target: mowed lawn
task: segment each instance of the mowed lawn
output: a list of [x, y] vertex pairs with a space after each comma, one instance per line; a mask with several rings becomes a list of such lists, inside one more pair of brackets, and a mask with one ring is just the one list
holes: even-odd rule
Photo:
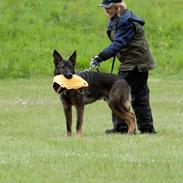
[[138, 134], [134, 136], [124, 135], [105, 135], [104, 130], [112, 127], [110, 111], [105, 103], [101, 101], [87, 106], [85, 109], [84, 128], [83, 137], [78, 139], [75, 135], [75, 111], [74, 109], [73, 137], [67, 138], [66, 132], [64, 115], [62, 111], [62, 106], [59, 100], [59, 96], [52, 91], [52, 79], [20, 79], [18, 80], [0, 80], [0, 183], [86, 183], [94, 182], [99, 183], [179, 183], [183, 182], [183, 81], [179, 80], [155, 79], [150, 79], [151, 101], [154, 117], [154, 121], [158, 134], [156, 135], [142, 135]]

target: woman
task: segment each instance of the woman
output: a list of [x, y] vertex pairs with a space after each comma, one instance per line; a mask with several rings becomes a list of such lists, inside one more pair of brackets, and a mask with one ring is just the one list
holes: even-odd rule
[[[126, 4], [121, 0], [104, 0], [99, 6], [105, 9], [106, 13], [110, 19], [109, 24], [107, 29], [107, 33], [112, 43], [106, 48], [97, 55], [91, 62], [92, 66], [97, 66], [101, 64], [101, 62], [107, 60], [112, 57], [117, 56], [117, 57], [121, 63], [120, 65], [118, 74], [119, 78], [123, 78], [127, 81], [131, 88], [132, 100], [132, 106], [137, 118], [137, 124], [138, 128], [141, 133], [148, 133], [152, 134], [156, 132], [154, 131], [153, 121], [149, 99], [149, 89], [147, 84], [148, 78], [148, 71], [154, 68], [156, 64], [152, 55], [145, 37], [144, 30], [144, 20], [135, 15], [127, 9]], [[127, 133], [128, 129], [127, 125], [118, 118], [113, 114], [112, 117], [114, 129], [106, 130], [106, 134], [115, 133]]]

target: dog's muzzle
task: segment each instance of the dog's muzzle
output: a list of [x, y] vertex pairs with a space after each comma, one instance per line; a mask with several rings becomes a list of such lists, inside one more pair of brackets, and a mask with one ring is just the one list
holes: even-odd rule
[[72, 73], [68, 73], [63, 76], [66, 77], [68, 79], [72, 79], [73, 74]]

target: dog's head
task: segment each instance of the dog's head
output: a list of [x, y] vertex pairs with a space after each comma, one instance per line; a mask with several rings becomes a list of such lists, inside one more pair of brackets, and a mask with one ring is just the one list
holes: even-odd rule
[[74, 69], [76, 62], [76, 52], [75, 50], [71, 56], [70, 56], [68, 60], [63, 59], [61, 55], [55, 50], [53, 51], [54, 65], [55, 63], [54, 76], [59, 75], [64, 75], [65, 78], [70, 79], [71, 79], [73, 74], [75, 74], [75, 69]]

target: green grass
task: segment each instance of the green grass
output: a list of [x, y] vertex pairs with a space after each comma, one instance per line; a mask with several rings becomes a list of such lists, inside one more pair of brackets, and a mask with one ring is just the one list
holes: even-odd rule
[[[86, 106], [85, 113], [83, 138], [76, 138], [74, 133], [73, 137], [69, 138], [66, 137], [65, 122], [61, 104], [57, 95], [52, 91], [51, 87], [52, 81], [49, 79], [33, 79], [31, 80], [23, 79], [17, 80], [0, 80], [0, 168], [0, 182], [3, 183], [45, 183], [76, 182], [80, 183], [91, 182], [99, 183], [103, 182], [108, 183], [114, 182], [115, 183], [175, 183], [182, 182], [183, 176], [183, 155], [182, 151], [183, 131], [182, 121], [183, 117], [183, 98], [182, 94], [183, 88], [183, 82], [180, 80], [160, 80], [154, 79], [150, 80], [151, 96], [151, 102], [154, 116], [155, 126], [158, 132], [157, 135], [138, 135], [133, 136], [123, 135], [117, 135], [105, 136], [104, 129], [112, 127], [111, 115], [107, 106], [103, 101]], [[75, 132], [75, 120], [73, 123], [73, 131]]]
[[[98, 5], [102, 0], [94, 0], [90, 1], [82, 0], [71, 1], [65, 0], [54, 1], [46, 0], [17, 0], [16, 3], [12, 0], [0, 0], [0, 74], [0, 78], [26, 78], [49, 75], [52, 73], [52, 53], [53, 49], [58, 49], [66, 57], [76, 49], [78, 53], [78, 69], [83, 69], [88, 68], [90, 59], [98, 53], [110, 43], [105, 33], [108, 20], [104, 12]], [[126, 0], [130, 9], [147, 21], [145, 27], [148, 40], [158, 64], [157, 70], [152, 74], [160, 77], [168, 75], [172, 76], [182, 77], [183, 67], [182, 56], [183, 58], [183, 43], [182, 38], [183, 26], [182, 22], [183, 16], [183, 4], [181, 0], [153, 0], [155, 1], [139, 0], [134, 2], [134, 0]], [[102, 69], [109, 72], [111, 65], [110, 61], [102, 65]]]

